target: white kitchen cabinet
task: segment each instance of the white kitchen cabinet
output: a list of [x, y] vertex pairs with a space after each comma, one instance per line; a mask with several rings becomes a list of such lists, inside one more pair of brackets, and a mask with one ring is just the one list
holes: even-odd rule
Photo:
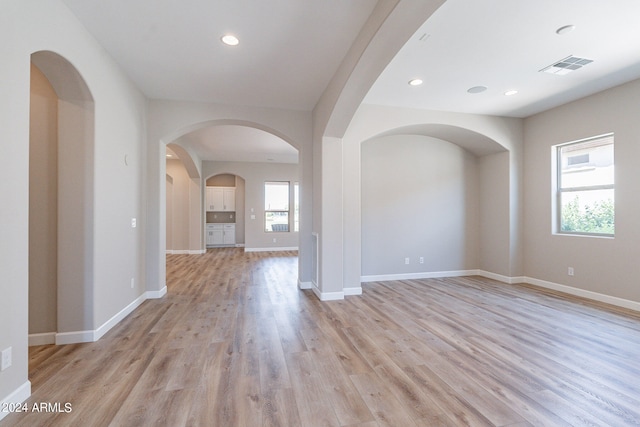
[[235, 236], [235, 224], [224, 224], [223, 229], [223, 244], [226, 245], [235, 245], [236, 241]]
[[210, 223], [206, 225], [206, 246], [229, 245], [235, 245], [235, 224], [230, 224], [218, 223], [212, 224]]
[[207, 211], [226, 212], [231, 212], [235, 211], [235, 187], [214, 187], [208, 186], [206, 189], [205, 198]]

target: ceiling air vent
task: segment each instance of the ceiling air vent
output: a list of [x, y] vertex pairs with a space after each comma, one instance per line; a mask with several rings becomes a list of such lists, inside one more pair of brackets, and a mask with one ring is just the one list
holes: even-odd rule
[[540, 72], [544, 72], [552, 74], [563, 75], [567, 74], [572, 71], [576, 70], [594, 61], [592, 60], [571, 56], [569, 56], [548, 66], [540, 70]]

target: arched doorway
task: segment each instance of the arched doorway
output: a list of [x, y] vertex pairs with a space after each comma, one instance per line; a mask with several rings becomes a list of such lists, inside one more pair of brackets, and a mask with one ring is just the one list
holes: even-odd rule
[[80, 331], [93, 330], [93, 197], [94, 102], [88, 87], [76, 69], [64, 58], [53, 52], [43, 51], [32, 54], [30, 130], [29, 284], [29, 345], [88, 341]]

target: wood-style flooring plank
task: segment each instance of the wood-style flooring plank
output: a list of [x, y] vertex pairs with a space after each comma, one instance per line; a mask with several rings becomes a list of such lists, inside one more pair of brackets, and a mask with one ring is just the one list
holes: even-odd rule
[[71, 403], [72, 412], [10, 414], [0, 422], [0, 426], [224, 426], [300, 426], [370, 427], [379, 426], [640, 426], [640, 313], [524, 285], [509, 285], [477, 276], [364, 283], [363, 294], [340, 301], [320, 302], [311, 291], [300, 291], [297, 286], [297, 258], [295, 252], [246, 253], [239, 248], [218, 248], [201, 255], [167, 255], [167, 296], [145, 302], [96, 343], [32, 347], [28, 356], [33, 393], [26, 406], [42, 403]]

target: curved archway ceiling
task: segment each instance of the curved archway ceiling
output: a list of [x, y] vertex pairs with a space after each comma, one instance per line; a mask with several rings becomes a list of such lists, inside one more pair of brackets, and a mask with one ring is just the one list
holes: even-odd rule
[[234, 125], [217, 125], [203, 128], [189, 133], [179, 138], [176, 142], [190, 147], [198, 156], [202, 160], [219, 161], [262, 162], [287, 163], [298, 163], [298, 150], [279, 137], [262, 130], [246, 126]]

